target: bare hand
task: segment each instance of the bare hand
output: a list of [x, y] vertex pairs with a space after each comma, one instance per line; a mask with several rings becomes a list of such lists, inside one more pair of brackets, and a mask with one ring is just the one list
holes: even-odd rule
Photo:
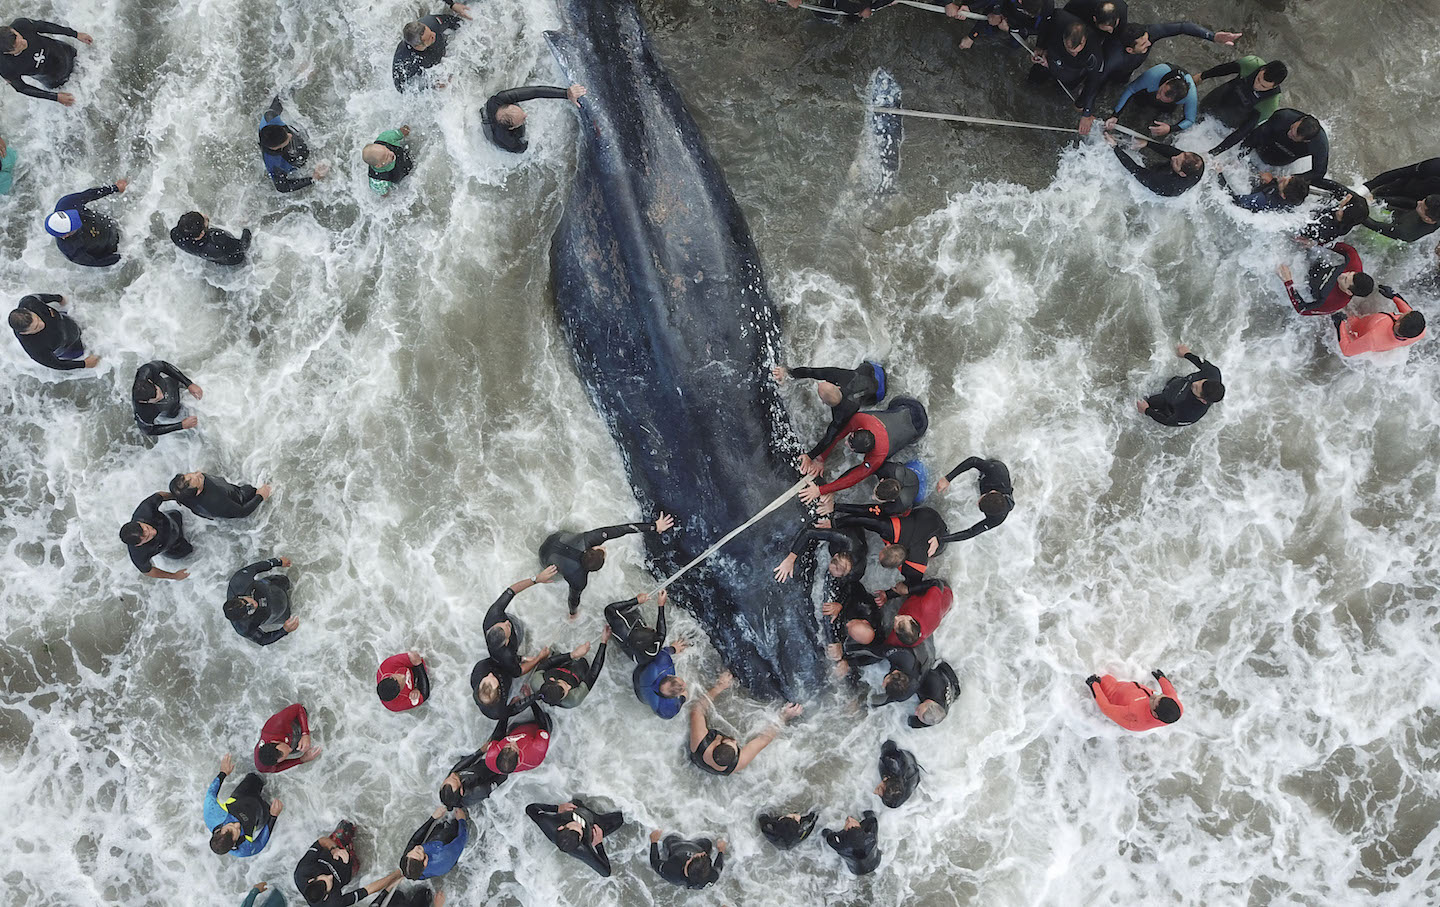
[[473, 18], [469, 11], [468, 6], [462, 3], [456, 2], [449, 8], [455, 13], [466, 20], [470, 20]]
[[587, 94], [587, 90], [585, 86], [578, 84], [572, 84], [567, 91], [567, 98], [578, 105], [579, 99]]
[[1047, 58], [1044, 51], [1033, 53], [1031, 59], [1033, 64], [1043, 66], [1047, 66]]
[[1086, 116], [1081, 118], [1076, 131], [1083, 136], [1087, 136], [1090, 134], [1094, 119], [1094, 117]]
[[728, 844], [723, 838], [716, 843], [716, 848], [718, 853], [723, 853], [727, 852]]
[[657, 602], [658, 608], [663, 608], [667, 606], [668, 602], [668, 588], [660, 591]]
[[662, 511], [660, 512], [655, 521], [655, 531], [662, 534], [672, 528], [675, 523], [674, 517]]
[[73, 105], [75, 101], [74, 95], [68, 92], [57, 92], [56, 100], [64, 106], [68, 107]]
[[782, 720], [787, 722], [803, 714], [804, 709], [803, 705], [796, 703], [789, 703], [781, 710], [781, 716]]
[[1277, 273], [1284, 282], [1293, 283], [1293, 273], [1287, 264], [1282, 264], [1277, 267]]
[[777, 384], [782, 384], [789, 376], [789, 372], [787, 368], [779, 365], [771, 367], [771, 375]]
[[774, 568], [773, 572], [776, 582], [781, 583], [785, 582], [793, 576], [795, 559], [795, 555], [792, 554], [788, 556]]
[[973, 38], [967, 35], [958, 43], [961, 50], [969, 50], [974, 44]]
[[181, 425], [183, 429], [194, 429], [198, 424], [198, 417], [191, 415], [182, 420]]
[[1148, 402], [1144, 400], [1139, 400], [1136, 404], [1138, 412], [1143, 414], [1147, 412], [1149, 408]]
[[830, 529], [833, 525], [833, 521], [829, 518], [823, 518], [815, 520], [814, 524], [816, 528], [825, 529]]
[[255, 890], [262, 893], [267, 890], [268, 887], [267, 883], [262, 881], [257, 883], [253, 886]]
[[613, 628], [607, 623], [603, 628], [601, 634], [601, 640], [602, 644], [608, 644], [613, 635]]
[[278, 817], [283, 812], [284, 806], [283, 802], [277, 798], [272, 800], [269, 813], [272, 817]]
[[821, 493], [818, 486], [811, 482], [800, 489], [799, 496], [800, 500], [805, 503], [812, 503], [820, 497]]
[[119, 193], [124, 193], [128, 187], [128, 179], [122, 178], [117, 180], [113, 183]]
[[184, 580], [189, 578], [189, 573], [188, 569], [182, 569], [171, 574], [170, 579], [175, 580]]
[[1176, 346], [1176, 353], [1178, 357], [1183, 358], [1187, 356], [1191, 353], [1191, 349], [1183, 343]]
[[420, 654], [414, 651], [409, 651], [406, 653], [411, 665], [419, 665], [423, 663], [424, 659]]
[[931, 536], [928, 545], [928, 552], [930, 556], [934, 556], [937, 552], [939, 548], [939, 542], [938, 537]]
[[303, 734], [299, 743], [299, 748], [302, 752], [308, 750], [311, 744], [311, 734]]
[[687, 640], [682, 638], [676, 640], [671, 646], [675, 655], [679, 655], [688, 649], [690, 644]]
[[833, 618], [839, 615], [842, 610], [842, 606], [839, 602], [829, 601], [822, 604], [822, 614], [828, 617]]
[[821, 496], [817, 509], [817, 512], [821, 514], [833, 514], [835, 511], [835, 493], [829, 493]]
[[822, 473], [824, 464], [823, 458], [812, 458], [807, 455], [802, 455], [800, 462], [800, 469], [802, 473], [813, 478], [818, 476]]
[[1214, 41], [1217, 43], [1229, 46], [1235, 46], [1236, 42], [1243, 36], [1244, 33], [1216, 31]]
[[936, 488], [937, 493], [945, 493], [951, 485], [950, 479], [942, 477], [937, 483]]
[[557, 805], [557, 812], [561, 813], [573, 811], [575, 808], [575, 804], [570, 801]]
[[220, 770], [227, 775], [233, 773], [235, 766], [233, 756], [227, 753], [222, 757], [220, 765]]
[[635, 597], [637, 604], [646, 604], [649, 600], [649, 593], [645, 592], [638, 592]]
[[402, 125], [399, 130], [403, 138], [404, 137], [408, 137], [411, 131], [410, 127], [407, 125]]
[[97, 355], [91, 355], [86, 357], [83, 361], [86, 368], [96, 368], [101, 358]]
[[1103, 140], [1111, 147], [1118, 147], [1119, 141], [1113, 132], [1107, 131], [1103, 133]]
[[1168, 124], [1158, 121], [1154, 121], [1148, 130], [1153, 137], [1163, 137], [1171, 133], [1172, 127]]
[[279, 557], [281, 568], [286, 568], [291, 567], [292, 563], [291, 559], [285, 556]]
[[293, 633], [298, 629], [299, 623], [298, 618], [292, 616], [284, 622], [282, 626], [286, 631], [288, 633]]
[[874, 593], [872, 597], [874, 602], [878, 606], [883, 605], [887, 599], [888, 595], [886, 590], [881, 590]]
[[83, 43], [89, 45], [93, 44], [93, 37], [87, 33], [77, 32], [76, 37], [79, 40]]
[[832, 643], [826, 646], [827, 655], [831, 660], [840, 661], [843, 657], [843, 648], [841, 643]]
[[[264, 500], [268, 500], [272, 493], [272, 489], [271, 485], [267, 483], [259, 487], [255, 492]], [[285, 566], [283, 562], [281, 566]]]
[[591, 643], [587, 640], [571, 652], [571, 657], [576, 659], [581, 658], [588, 654], [591, 648]]
[[663, 835], [663, 831], [658, 829], [651, 832], [648, 840], [652, 843], [658, 843]]
[[533, 578], [536, 583], [545, 584], [552, 582], [558, 574], [558, 567], [554, 565], [549, 565]]
[[438, 820], [444, 817], [447, 811], [447, 809], [443, 805], [438, 807], [432, 812], [431, 817]]
[[948, 3], [945, 7], [945, 14], [951, 18], [960, 18], [960, 7], [954, 3]]
[[802, 0], [786, 0], [788, 7], [792, 9], [799, 9]]
[[331, 169], [329, 163], [321, 163], [316, 165], [312, 173], [312, 178], [317, 181], [322, 180], [327, 176]]

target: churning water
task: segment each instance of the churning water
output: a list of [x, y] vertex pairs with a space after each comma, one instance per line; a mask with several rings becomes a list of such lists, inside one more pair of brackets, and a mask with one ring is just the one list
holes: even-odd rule
[[[1297, 218], [1236, 212], [1213, 183], [1173, 202], [1140, 193], [1101, 144], [910, 121], [896, 198], [879, 208], [861, 204], [850, 177], [870, 70], [889, 66], [913, 107], [1067, 124], [1064, 106], [1023, 84], [1024, 62], [994, 42], [962, 54], [948, 24], [921, 10], [886, 9], [863, 27], [839, 28], [754, 0], [661, 0], [644, 5], [655, 39], [750, 218], [797, 364], [885, 360], [895, 388], [928, 401], [933, 425], [920, 450], [935, 472], [974, 452], [1009, 462], [1019, 507], [1001, 529], [947, 551], [938, 570], [957, 587], [957, 605], [936, 638], [966, 687], [949, 722], [912, 733], [898, 707], [856, 716], [817, 691], [808, 715], [736, 779], [704, 778], [684, 763], [682, 721], [660, 723], [633, 699], [619, 661], [580, 711], [560, 714], [554, 756], [477, 809], [478, 839], [442, 885], [460, 905], [1430, 904], [1440, 901], [1436, 616], [1440, 396], [1434, 338], [1396, 356], [1341, 361], [1327, 323], [1293, 317], [1272, 268], [1302, 255], [1286, 237]], [[4, 92], [4, 133], [23, 158], [1, 238], [8, 291], [66, 293], [103, 367], [71, 378], [43, 372], [9, 344], [0, 473], [0, 766], [6, 837], [0, 872], [9, 905], [228, 905], [263, 878], [298, 902], [288, 877], [304, 848], [343, 815], [360, 823], [361, 880], [388, 872], [452, 761], [489, 733], [465, 686], [484, 608], [509, 582], [534, 572], [534, 549], [554, 526], [581, 528], [638, 518], [613, 442], [585, 398], [547, 301], [548, 244], [574, 159], [575, 119], [562, 103], [531, 104], [532, 152], [520, 160], [486, 147], [478, 109], [495, 89], [557, 79], [540, 35], [557, 14], [539, 0], [482, 0], [453, 44], [446, 90], [397, 96], [387, 69], [408, 5], [85, 1], [12, 10], [89, 30], [71, 110]], [[1331, 130], [1336, 177], [1351, 182], [1435, 154], [1440, 2], [1136, 2], [1136, 19], [1189, 19], [1246, 32], [1245, 49], [1290, 62], [1287, 103], [1319, 115]], [[324, 756], [270, 783], [287, 805], [268, 850], [253, 860], [218, 859], [207, 851], [199, 800], [222, 752], [247, 760], [263, 718], [293, 700], [307, 704]], [[145, 580], [133, 570], [115, 533], [139, 499], [190, 468], [277, 486], [274, 501], [246, 523], [197, 525], [188, 582]], [[767, 847], [753, 826], [763, 807], [818, 807], [829, 825], [874, 804], [875, 754], [887, 735], [903, 740], [928, 770], [916, 799], [881, 816], [882, 869], [857, 882], [818, 841], [788, 856]], [[300, 632], [266, 650], [241, 641], [219, 614], [228, 572], [270, 553], [293, 557]], [[105, 203], [124, 230], [122, 266], [96, 273], [65, 265], [39, 223], [57, 196], [126, 175], [131, 190]], [[617, 873], [602, 881], [543, 842], [522, 807], [575, 794], [615, 803], [632, 823], [608, 843]], [[198, 431], [147, 441], [134, 431], [124, 397], [136, 364], [158, 356], [180, 365], [206, 389]], [[622, 540], [591, 586], [581, 624], [566, 624], [561, 589], [533, 589], [517, 600], [537, 639], [569, 646], [599, 633], [599, 607], [647, 582], [638, 544]], [[1135, 414], [1132, 402], [1184, 366], [1170, 351], [1181, 340], [1224, 368], [1230, 395], [1196, 428], [1168, 431]], [[1139, 678], [1163, 667], [1187, 706], [1176, 727], [1138, 737], [1098, 715], [1081, 680], [1094, 669]], [[276, 195], [253, 146], [259, 115], [277, 89], [334, 175], [311, 191]], [[670, 890], [645, 865], [645, 834], [653, 826], [730, 838], [733, 860], [710, 892]], [[177, 255], [165, 232], [190, 207], [257, 235], [252, 266], [225, 272]], [[429, 657], [438, 690], [421, 712], [392, 716], [373, 700], [374, 665], [412, 646]], [[367, 192], [357, 150], [380, 130], [411, 124], [418, 168], [405, 189], [383, 201]], [[1367, 266], [1435, 313], [1432, 246], [1396, 248], [1360, 241]], [[748, 733], [763, 727], [774, 706], [726, 693], [719, 714]], [[1204, 67], [1229, 51], [1176, 38], [1153, 58]], [[720, 667], [703, 645], [679, 663], [693, 685]], [[813, 396], [787, 390], [802, 434], [821, 425]], [[974, 505], [956, 489], [951, 524], [969, 525]]]

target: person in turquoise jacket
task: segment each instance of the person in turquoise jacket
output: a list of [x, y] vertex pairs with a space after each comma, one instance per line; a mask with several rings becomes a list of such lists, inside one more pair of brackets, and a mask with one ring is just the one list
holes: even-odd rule
[[414, 167], [405, 146], [410, 130], [409, 126], [402, 126], [398, 129], [390, 129], [381, 133], [374, 142], [362, 148], [362, 159], [367, 166], [370, 188], [383, 197], [388, 194], [393, 185], [403, 180]]
[[234, 759], [229, 753], [221, 759], [220, 771], [209, 786], [203, 806], [204, 823], [211, 831], [210, 848], [217, 854], [233, 853], [236, 857], [249, 857], [260, 853], [268, 842], [275, 823], [283, 808], [281, 800], [266, 801], [262, 795], [263, 781], [257, 773], [248, 773], [232, 791], [230, 797], [222, 799], [219, 791], [227, 775], [234, 771]]
[[11, 193], [12, 189], [14, 171], [18, 158], [18, 154], [13, 147], [9, 146], [7, 140], [0, 138], [0, 195], [7, 195]]
[[[269, 888], [266, 882], [259, 882], [251, 889], [242, 903], [240, 907], [256, 907], [257, 898]], [[269, 890], [269, 895], [259, 907], [286, 907], [286, 900], [278, 890]]]

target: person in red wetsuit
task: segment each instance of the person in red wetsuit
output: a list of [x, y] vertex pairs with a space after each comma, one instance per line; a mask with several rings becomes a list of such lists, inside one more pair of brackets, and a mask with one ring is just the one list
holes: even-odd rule
[[1307, 278], [1314, 301], [1307, 301], [1295, 290], [1292, 270], [1286, 265], [1279, 265], [1277, 272], [1284, 282], [1286, 292], [1296, 312], [1302, 315], [1320, 315], [1334, 313], [1348, 306], [1353, 299], [1369, 296], [1375, 289], [1375, 279], [1362, 271], [1363, 266], [1357, 251], [1347, 243], [1337, 242], [1331, 248], [1343, 258], [1341, 262], [1318, 260], [1312, 264]]
[[826, 494], [852, 487], [871, 475], [892, 455], [921, 439], [928, 428], [928, 417], [923, 405], [917, 400], [907, 397], [896, 397], [885, 411], [861, 411], [847, 420], [837, 436], [814, 460], [802, 461], [802, 470], [817, 479], [823, 471], [825, 461], [841, 439], [845, 438], [850, 449], [862, 455], [863, 461], [831, 482], [818, 486], [811, 484], [802, 489], [800, 496], [803, 501], [811, 502]]
[[257, 771], [264, 773], [277, 773], [313, 760], [321, 754], [321, 746], [312, 745], [307, 711], [302, 705], [297, 703], [289, 706], [269, 718], [263, 726], [253, 756]]
[[1331, 317], [1336, 327], [1340, 353], [1347, 357], [1368, 353], [1389, 351], [1413, 344], [1423, 338], [1426, 332], [1426, 320], [1423, 314], [1412, 309], [1405, 299], [1389, 287], [1381, 286], [1380, 291], [1392, 300], [1396, 307], [1396, 313], [1381, 312], [1348, 318], [1338, 313]]
[[427, 699], [430, 691], [430, 682], [423, 658], [414, 651], [391, 656], [383, 661], [377, 670], [376, 679], [376, 688], [383, 705], [390, 711], [399, 712], [417, 707]]
[[909, 595], [902, 602], [886, 639], [886, 645], [913, 648], [931, 636], [953, 604], [953, 591], [943, 581], [933, 580], [924, 591]]
[[510, 728], [510, 716], [504, 717], [499, 720], [485, 749], [485, 765], [493, 772], [503, 775], [534, 769], [542, 763], [548, 751], [551, 734], [551, 719], [537, 704], [532, 706], [533, 720]]
[[1121, 682], [1111, 675], [1091, 675], [1085, 681], [1101, 710], [1105, 715], [1125, 729], [1138, 732], [1166, 726], [1179, 720], [1183, 711], [1176, 690], [1162, 671], [1156, 670], [1151, 673], [1159, 681], [1160, 691], [1155, 691], [1137, 682]]

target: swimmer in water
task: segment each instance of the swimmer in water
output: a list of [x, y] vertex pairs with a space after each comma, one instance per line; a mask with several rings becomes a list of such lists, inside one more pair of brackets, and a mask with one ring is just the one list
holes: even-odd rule
[[1221, 372], [1217, 367], [1193, 354], [1188, 346], [1181, 344], [1176, 347], [1177, 355], [1188, 360], [1198, 369], [1187, 377], [1174, 376], [1170, 379], [1163, 390], [1137, 403], [1137, 409], [1160, 424], [1170, 426], [1187, 426], [1199, 421], [1213, 405], [1222, 401], [1225, 393]]
[[57, 311], [56, 306], [66, 306], [65, 296], [56, 294], [34, 294], [23, 297], [16, 308], [8, 315], [8, 323], [27, 355], [38, 364], [56, 370], [71, 370], [96, 367], [101, 359], [98, 355], [85, 355], [80, 329], [67, 313]]
[[1151, 673], [1160, 682], [1158, 692], [1136, 682], [1120, 682], [1111, 675], [1090, 675], [1085, 681], [1102, 712], [1113, 721], [1128, 730], [1138, 732], [1161, 727], [1178, 721], [1183, 711], [1175, 689], [1162, 671], [1156, 670]]
[[778, 816], [766, 813], [762, 814], [757, 818], [762, 835], [775, 846], [782, 850], [790, 850], [807, 839], [813, 831], [818, 819], [818, 813], [812, 811], [805, 814], [793, 813]]
[[206, 827], [211, 831], [210, 849], [217, 854], [231, 853], [238, 857], [249, 857], [260, 853], [268, 843], [276, 821], [284, 808], [280, 800], [267, 801], [263, 795], [263, 779], [256, 773], [247, 774], [225, 799], [221, 798], [220, 791], [226, 777], [234, 771], [234, 759], [227, 753], [221, 760], [219, 772], [210, 784], [205, 796], [203, 814]]
[[508, 89], [492, 96], [487, 100], [482, 115], [482, 122], [486, 134], [494, 145], [505, 151], [518, 154], [529, 149], [525, 126], [527, 115], [519, 105], [530, 100], [545, 98], [568, 99], [578, 107], [580, 98], [587, 94], [584, 85], [572, 84], [568, 89], [554, 86], [530, 86]]
[[189, 473], [175, 475], [169, 483], [169, 490], [173, 500], [185, 507], [197, 516], [210, 520], [243, 518], [248, 516], [268, 499], [272, 491], [270, 484], [264, 484], [258, 488], [250, 485], [236, 486], [219, 477], [197, 471]]
[[961, 462], [937, 483], [937, 492], [943, 495], [958, 476], [972, 469], [977, 472], [979, 497], [977, 504], [984, 518], [965, 530], [945, 536], [944, 542], [962, 541], [967, 540], [1002, 524], [1014, 507], [1013, 488], [1007, 466], [999, 459], [986, 459], [972, 456]]
[[776, 582], [784, 583], [793, 576], [795, 563], [809, 545], [819, 542], [826, 543], [831, 554], [826, 568], [830, 579], [858, 581], [862, 579], [868, 557], [868, 547], [860, 527], [854, 525], [835, 529], [832, 523], [831, 528], [803, 527], [794, 537], [788, 554], [773, 570]]
[[778, 736], [782, 727], [803, 713], [803, 706], [793, 703], [786, 704], [780, 714], [779, 721], [770, 725], [742, 747], [735, 738], [724, 735], [709, 727], [706, 715], [715, 698], [733, 684], [733, 676], [727, 671], [722, 673], [703, 700], [690, 704], [689, 750], [691, 763], [711, 775], [727, 776], [743, 769]]
[[276, 96], [264, 114], [258, 132], [258, 140], [265, 169], [277, 191], [286, 193], [305, 188], [328, 175], [330, 165], [323, 163], [316, 165], [310, 175], [303, 175], [301, 168], [308, 162], [309, 152], [306, 138], [300, 130], [284, 122], [280, 115], [283, 109], [281, 98]]
[[261, 573], [292, 566], [288, 557], [279, 557], [252, 564], [236, 572], [229, 581], [223, 614], [238, 634], [262, 646], [268, 646], [298, 629], [299, 619], [290, 615], [290, 600], [291, 582], [287, 576], [260, 577]]
[[899, 747], [894, 741], [887, 739], [882, 745], [879, 766], [881, 781], [874, 791], [888, 808], [897, 808], [905, 803], [912, 795], [920, 780], [920, 766], [912, 753]]
[[1205, 173], [1205, 159], [1195, 152], [1184, 151], [1165, 144], [1137, 139], [1132, 140], [1133, 145], [1156, 155], [1159, 159], [1147, 164], [1138, 161], [1127, 151], [1120, 147], [1119, 141], [1107, 126], [1104, 136], [1106, 142], [1112, 146], [1116, 157], [1140, 184], [1155, 194], [1164, 197], [1177, 197], [1198, 185]]
[[588, 575], [601, 569], [605, 563], [606, 551], [602, 546], [604, 542], [631, 534], [649, 531], [662, 534], [674, 527], [674, 518], [662, 511], [653, 523], [630, 523], [596, 529], [583, 533], [557, 531], [548, 536], [540, 547], [539, 556], [542, 566], [555, 567], [564, 577], [570, 589], [568, 602], [570, 619], [577, 617], [582, 594], [588, 583]]
[[533, 803], [526, 806], [526, 815], [539, 827], [546, 838], [562, 852], [574, 856], [603, 877], [611, 877], [611, 865], [603, 843], [605, 837], [619, 830], [625, 822], [621, 812], [596, 813], [577, 797], [568, 802], [556, 805]]
[[[529, 659], [522, 660], [518, 653], [524, 641], [524, 624], [509, 615], [507, 609], [516, 594], [538, 584], [545, 584], [553, 581], [558, 571], [553, 567], [547, 567], [534, 577], [518, 581], [509, 586], [490, 607], [483, 619], [482, 628], [491, 662], [499, 671], [513, 679], [529, 673], [538, 661], [549, 654], [548, 648]], [[498, 690], [498, 682], [495, 693], [483, 674], [476, 679], [482, 665], [478, 664], [472, 673], [471, 683], [478, 704], [484, 712], [487, 708], [500, 712], [505, 711], [501, 706], [508, 695], [508, 682], [503, 691]], [[499, 717], [486, 710], [487, 717]]]
[[[889, 590], [876, 593], [877, 604], [882, 604], [891, 596], [902, 596], [917, 590], [925, 582], [930, 558], [940, 554], [949, 529], [938, 512], [928, 507], [918, 507], [905, 516], [882, 519], [852, 515], [838, 517], [835, 524], [841, 527], [860, 528], [876, 533], [887, 544], [879, 553], [878, 562], [883, 568], [899, 570], [902, 580]], [[820, 528], [830, 528], [830, 520], [820, 519], [814, 524]]]
[[203, 390], [176, 367], [164, 360], [154, 360], [138, 367], [132, 386], [132, 400], [133, 414], [137, 427], [145, 434], [155, 436], [193, 428], [199, 423], [196, 416], [186, 416], [174, 422], [162, 422], [161, 419], [175, 419], [180, 416], [182, 399], [180, 392], [183, 387], [194, 399], [203, 399]]
[[389, 656], [378, 666], [376, 674], [376, 691], [384, 707], [393, 712], [405, 711], [419, 706], [429, 697], [431, 684], [424, 659], [417, 652], [412, 651]]
[[381, 196], [387, 195], [393, 186], [404, 180], [413, 169], [413, 163], [404, 145], [410, 133], [410, 127], [403, 125], [397, 129], [390, 129], [381, 133], [373, 143], [364, 146], [361, 156], [363, 162], [367, 165], [370, 189]]
[[920, 701], [908, 722], [910, 727], [918, 729], [937, 725], [947, 717], [951, 707], [960, 694], [961, 685], [953, 669], [948, 663], [941, 661], [925, 673], [920, 682], [918, 693]]
[[1369, 217], [1364, 224], [1367, 228], [1386, 237], [1404, 242], [1413, 242], [1427, 237], [1440, 228], [1440, 192], [1436, 192], [1417, 199], [1389, 196], [1381, 199], [1392, 213], [1392, 217], [1388, 224]]
[[294, 884], [310, 907], [350, 907], [390, 886], [402, 877], [398, 870], [347, 893], [343, 890], [351, 881], [358, 865], [354, 844], [355, 825], [342, 820], [333, 832], [316, 840], [302, 857], [293, 873]]
[[441, 876], [453, 869], [468, 840], [467, 812], [462, 808], [451, 810], [441, 806], [420, 826], [407, 842], [400, 861], [400, 871], [407, 880], [420, 880]]
[[1318, 210], [1296, 238], [1305, 246], [1327, 245], [1345, 236], [1356, 227], [1364, 223], [1369, 217], [1369, 205], [1364, 198], [1345, 190], [1331, 193], [1333, 200]]
[[126, 545], [133, 564], [146, 577], [180, 580], [188, 578], [188, 569], [171, 572], [154, 566], [153, 559], [158, 556], [180, 559], [186, 558], [193, 554], [193, 547], [184, 536], [182, 516], [177, 512], [160, 510], [160, 504], [173, 498], [169, 493], [157, 492], [143, 500], [132, 514], [131, 520], [121, 527], [119, 537]]
[[827, 844], [840, 855], [851, 872], [858, 876], [874, 872], [880, 864], [881, 856], [878, 846], [878, 819], [873, 811], [865, 810], [860, 821], [851, 816], [847, 817], [841, 830], [837, 832], [827, 828], [823, 830], [823, 836]]
[[[686, 839], [674, 834], [665, 836], [663, 830], [657, 829], [650, 834], [650, 864], [661, 877], [671, 883], [689, 889], [703, 889], [717, 881], [724, 866], [724, 858], [729, 845], [723, 839], [713, 844], [709, 838]], [[712, 846], [716, 854], [712, 861], [711, 854]]]
[[255, 766], [260, 773], [278, 773], [313, 760], [321, 754], [322, 748], [312, 743], [307, 711], [303, 705], [297, 703], [289, 706], [269, 718], [262, 727], [253, 755]]
[[1307, 201], [1311, 186], [1308, 180], [1301, 176], [1285, 176], [1277, 177], [1272, 173], [1264, 172], [1259, 175], [1257, 183], [1249, 187], [1249, 192], [1241, 193], [1232, 188], [1223, 173], [1218, 173], [1221, 186], [1229, 193], [1234, 204], [1249, 211], [1258, 212], [1295, 208]]
[[228, 266], [235, 266], [245, 262], [248, 249], [251, 243], [251, 230], [244, 229], [239, 239], [221, 229], [211, 227], [207, 216], [195, 211], [191, 211], [182, 215], [170, 232], [171, 242], [183, 251], [213, 263]]

